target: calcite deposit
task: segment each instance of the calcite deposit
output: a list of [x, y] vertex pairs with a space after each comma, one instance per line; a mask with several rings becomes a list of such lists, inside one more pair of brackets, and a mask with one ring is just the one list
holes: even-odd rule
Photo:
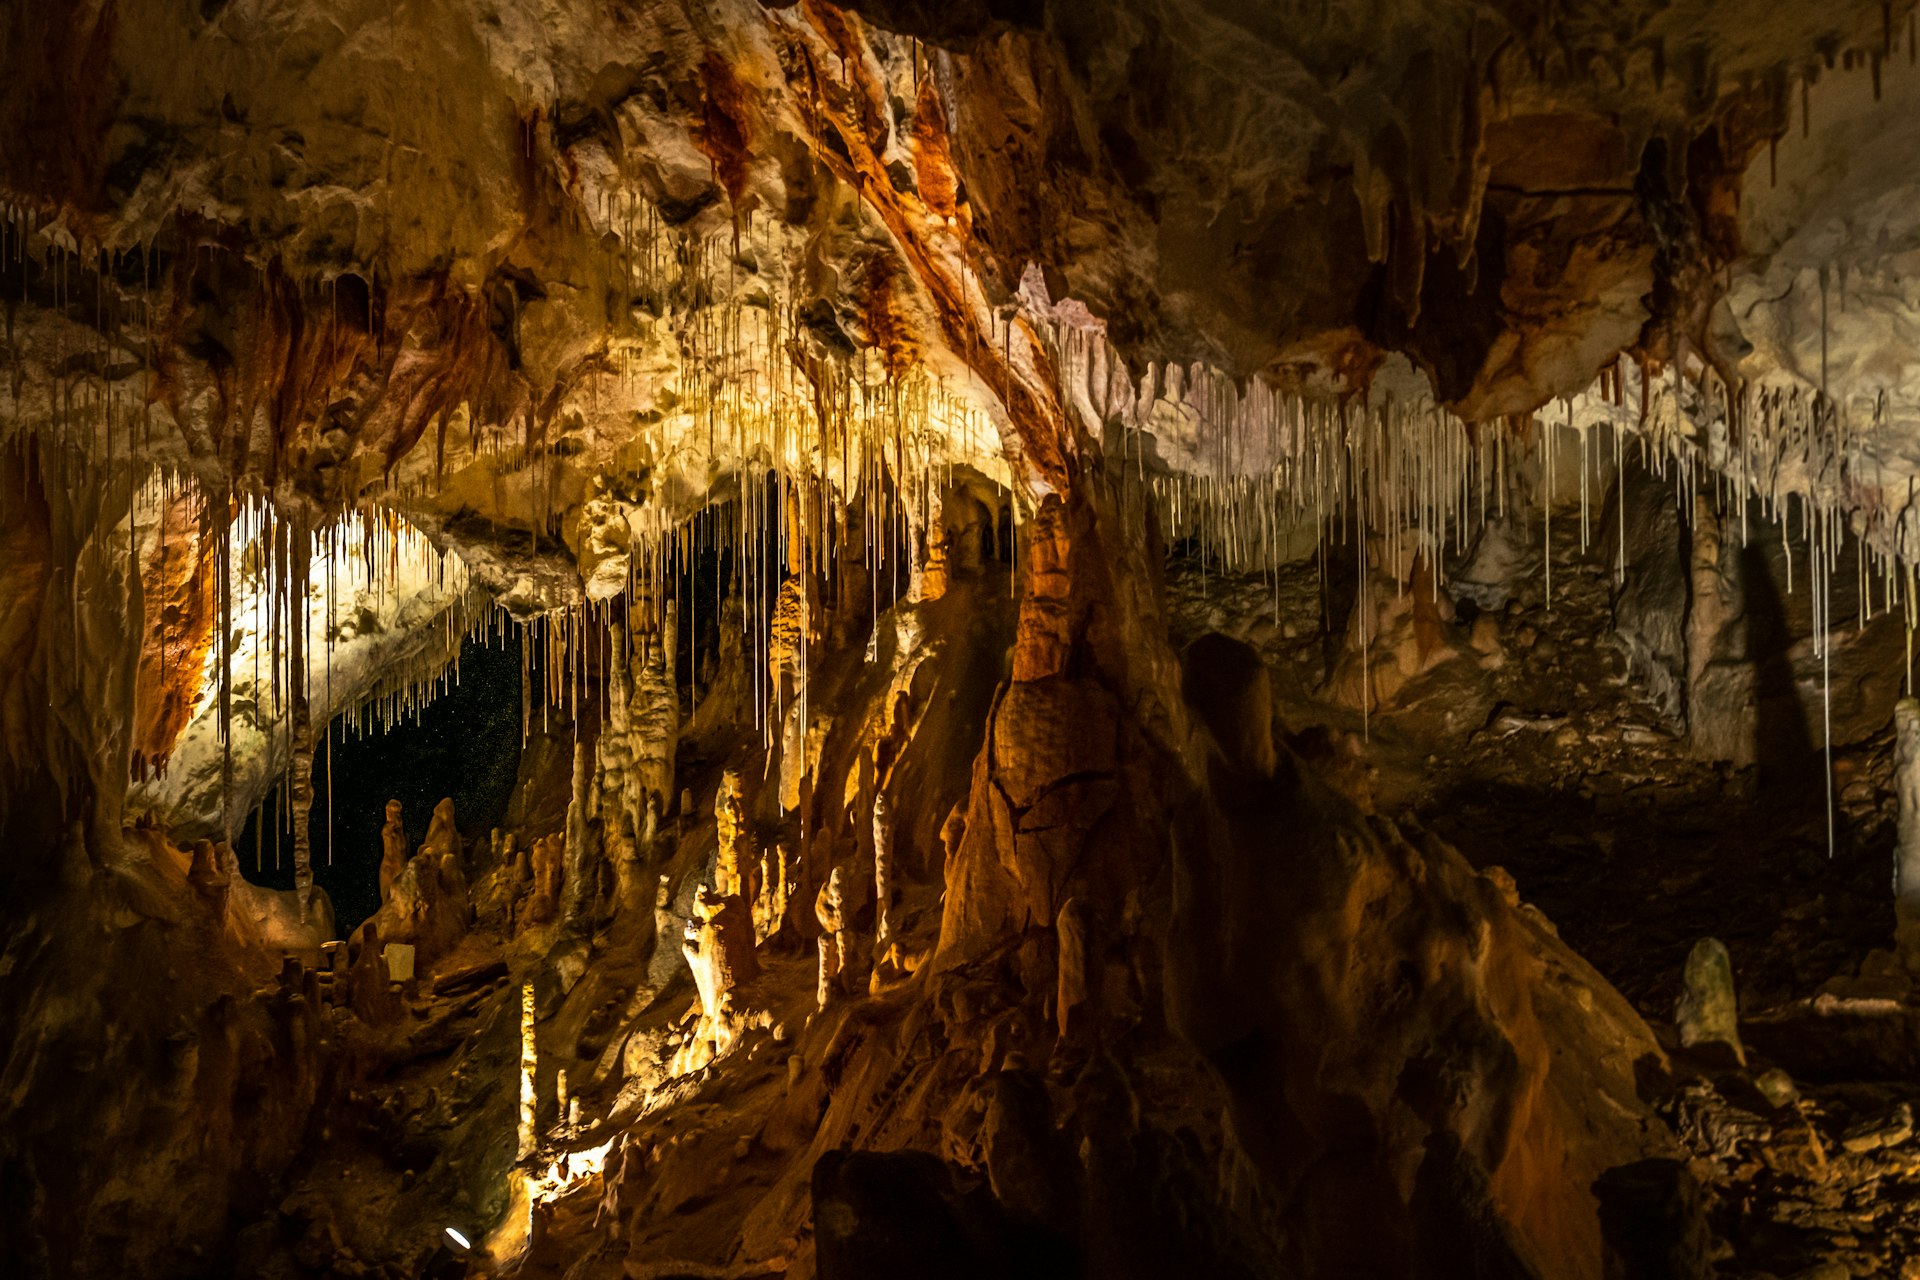
[[1620, 1280], [1920, 1275], [1920, 1146], [1920, 704], [1912, 696], [1920, 553], [1920, 18], [1909, 5], [1041, 0], [447, 0], [12, 0], [0, 19], [0, 1214], [9, 1274], [39, 1277], [1331, 1277]]

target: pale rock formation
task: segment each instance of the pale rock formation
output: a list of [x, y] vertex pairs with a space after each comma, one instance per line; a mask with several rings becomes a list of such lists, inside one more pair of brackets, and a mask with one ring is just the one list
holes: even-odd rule
[[1706, 938], [1699, 941], [1689, 953], [1683, 973], [1683, 991], [1677, 1003], [1675, 1017], [1681, 1044], [1689, 1048], [1719, 1045], [1744, 1064], [1745, 1056], [1738, 1028], [1738, 1011], [1731, 958], [1725, 946], [1716, 939]]
[[681, 1075], [727, 1053], [739, 1031], [743, 1016], [737, 997], [738, 990], [758, 977], [759, 967], [754, 948], [753, 922], [746, 904], [738, 895], [719, 896], [703, 884], [696, 892], [693, 915], [686, 924], [682, 951], [693, 974], [699, 997], [699, 1018], [675, 1057], [670, 1074]]
[[894, 890], [894, 832], [886, 794], [883, 789], [875, 794], [872, 812], [872, 832], [874, 863], [874, 882], [876, 895], [874, 952], [877, 961], [893, 943], [891, 915]]
[[[1369, 711], [1396, 706], [1410, 682], [1457, 655], [1461, 647], [1455, 630], [1452, 598], [1437, 590], [1431, 548], [1409, 533], [1396, 548], [1392, 540], [1381, 536], [1369, 537], [1364, 583], [1356, 598], [1348, 621], [1346, 641], [1328, 680], [1327, 696], [1341, 704]], [[1392, 571], [1395, 565], [1405, 566], [1405, 577], [1397, 579]]]
[[783, 840], [770, 851], [762, 854], [758, 871], [758, 891], [753, 901], [753, 918], [756, 943], [762, 943], [779, 934], [783, 929], [798, 870], [791, 845]]
[[845, 880], [842, 867], [835, 866], [818, 892], [815, 903], [815, 915], [819, 926], [817, 1004], [820, 1009], [826, 1009], [832, 996], [843, 984], [842, 974], [847, 970], [851, 955], [852, 939], [845, 896]]
[[416, 949], [413, 945], [404, 943], [386, 943], [382, 949], [381, 953], [388, 977], [393, 982], [404, 983], [412, 981], [415, 973]]
[[537, 1143], [537, 1109], [538, 1095], [536, 1085], [538, 1058], [535, 1024], [536, 1013], [535, 986], [531, 981], [522, 984], [520, 1003], [520, 1045], [517, 1142], [517, 1159], [524, 1161], [535, 1151]]
[[715, 797], [715, 813], [717, 846], [714, 877], [714, 889], [718, 896], [749, 898], [755, 896], [749, 884], [756, 859], [753, 839], [749, 831], [741, 773], [736, 769], [727, 769]]
[[594, 910], [600, 856], [600, 830], [594, 819], [599, 807], [598, 777], [594, 762], [593, 747], [584, 741], [574, 745], [571, 799], [566, 812], [565, 839], [565, 875], [562, 887], [560, 911], [563, 926], [585, 922]]
[[208, 903], [216, 918], [224, 923], [231, 884], [231, 877], [217, 855], [213, 841], [203, 839], [193, 842], [192, 859], [188, 874], [189, 881], [197, 893]]
[[604, 478], [595, 476], [584, 501], [571, 511], [565, 529], [566, 540], [578, 564], [585, 594], [591, 601], [606, 601], [619, 595], [628, 586], [632, 541], [632, 534], [625, 504], [612, 494]]
[[406, 832], [401, 818], [402, 804], [398, 799], [392, 799], [387, 802], [381, 834], [383, 853], [379, 869], [379, 882], [380, 896], [383, 903], [390, 898], [393, 882], [404, 869], [408, 860]]
[[531, 892], [520, 918], [523, 923], [543, 924], [553, 921], [558, 910], [565, 873], [565, 847], [563, 838], [556, 833], [534, 839], [529, 854]]
[[1907, 696], [1894, 705], [1894, 736], [1893, 784], [1897, 805], [1897, 827], [1893, 881], [1896, 915], [1896, 950], [1908, 972], [1920, 972], [1920, 700]]

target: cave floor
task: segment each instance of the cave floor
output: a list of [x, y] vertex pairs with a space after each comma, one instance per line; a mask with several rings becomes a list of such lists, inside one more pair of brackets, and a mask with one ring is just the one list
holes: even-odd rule
[[[1890, 729], [1834, 750], [1832, 847], [1819, 753], [1770, 774], [1699, 758], [1633, 679], [1612, 637], [1610, 546], [1582, 550], [1575, 521], [1554, 528], [1551, 609], [1538, 571], [1519, 583], [1508, 606], [1476, 621], [1466, 606], [1447, 634], [1455, 653], [1412, 679], [1386, 711], [1337, 705], [1327, 695], [1331, 665], [1345, 639], [1324, 628], [1322, 562], [1310, 558], [1267, 578], [1225, 576], [1180, 559], [1168, 571], [1175, 643], [1213, 628], [1260, 648], [1274, 674], [1275, 706], [1301, 752], [1332, 754], [1380, 811], [1456, 845], [1476, 868], [1504, 867], [1531, 906], [1633, 1003], [1673, 1055], [1674, 1076], [1650, 1088], [1694, 1158], [1689, 1168], [1707, 1192], [1720, 1248], [1717, 1274], [1744, 1277], [1920, 1276], [1920, 1145], [1909, 1141], [1920, 1091], [1910, 980], [1889, 955], [1895, 929], [1890, 882], [1896, 820]], [[1720, 939], [1731, 953], [1748, 1056], [1744, 1067], [1681, 1049], [1673, 1023], [1687, 953], [1706, 937]], [[1762, 1094], [1781, 1067], [1792, 1080], [1793, 1098], [1779, 1106]]]

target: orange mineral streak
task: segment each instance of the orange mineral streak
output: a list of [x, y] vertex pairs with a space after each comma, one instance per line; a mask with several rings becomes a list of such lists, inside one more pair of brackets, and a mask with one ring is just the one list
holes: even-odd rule
[[1070, 570], [1071, 541], [1064, 507], [1058, 498], [1050, 495], [1039, 504], [1032, 522], [1025, 572], [1025, 587], [1018, 616], [1011, 677], [1016, 682], [1033, 682], [1062, 674], [1067, 669], [1073, 642], [1073, 577]]
[[188, 721], [199, 695], [206, 653], [213, 636], [214, 595], [213, 584], [214, 543], [205, 533], [198, 496], [184, 493], [165, 500], [159, 528], [147, 537], [152, 546], [139, 565], [145, 617], [136, 680], [131, 759], [133, 777], [144, 780], [150, 769], [163, 774], [174, 743]]
[[858, 190], [892, 235], [909, 270], [925, 291], [935, 319], [950, 349], [1000, 398], [1031, 471], [1044, 484], [1057, 490], [1068, 488], [1073, 474], [1073, 435], [1057, 391], [1058, 381], [1051, 359], [1026, 320], [1016, 317], [1011, 332], [990, 333], [967, 295], [963, 256], [936, 248], [938, 236], [959, 242], [914, 193], [896, 191], [869, 136], [866, 109], [870, 96], [860, 85], [870, 79], [863, 48], [854, 31], [855, 19], [818, 0], [807, 0], [804, 8], [825, 51], [853, 83], [831, 77], [821, 49], [805, 43], [789, 65], [793, 91], [818, 107], [806, 120], [815, 132], [816, 154], [837, 176]]
[[47, 692], [37, 673], [43, 673], [42, 607], [52, 579], [51, 519], [34, 454], [23, 451], [0, 456], [0, 481], [5, 481], [10, 500], [0, 504], [0, 757], [20, 776], [32, 776], [30, 766], [43, 746], [34, 729], [43, 718]]
[[[334, 488], [311, 468], [314, 448], [322, 433], [339, 429], [349, 439], [348, 454], [378, 457], [380, 471], [389, 470], [418, 444], [428, 428], [464, 402], [479, 422], [501, 425], [528, 410], [527, 388], [501, 338], [489, 327], [487, 302], [440, 275], [390, 286], [353, 276], [318, 283], [296, 279], [275, 262], [257, 272], [226, 245], [177, 258], [169, 292], [173, 300], [154, 345], [154, 399], [169, 405], [177, 421], [190, 421], [195, 397], [210, 391], [215, 408], [194, 448], [216, 457], [230, 475], [260, 478], [268, 489], [303, 488], [319, 503], [352, 501], [358, 494]], [[237, 317], [231, 328], [222, 324], [223, 358], [204, 363], [179, 359], [176, 353], [206, 346], [209, 307]], [[344, 484], [355, 472], [340, 468], [332, 484]]]
[[898, 286], [894, 261], [888, 254], [875, 254], [867, 260], [865, 271], [865, 287], [862, 291], [863, 322], [869, 343], [882, 354], [886, 370], [891, 377], [900, 378], [916, 363], [917, 353], [908, 323], [899, 311], [896, 295]]
[[945, 109], [933, 77], [923, 76], [918, 86], [913, 129], [916, 181], [920, 197], [928, 212], [939, 217], [949, 217], [961, 221], [957, 229], [964, 240], [970, 227], [970, 214], [960, 200], [960, 179], [953, 161]]
[[696, 133], [695, 142], [713, 165], [714, 175], [727, 192], [731, 204], [738, 214], [747, 191], [752, 138], [746, 92], [724, 57], [716, 51], [709, 51], [702, 63], [703, 110], [701, 127]]

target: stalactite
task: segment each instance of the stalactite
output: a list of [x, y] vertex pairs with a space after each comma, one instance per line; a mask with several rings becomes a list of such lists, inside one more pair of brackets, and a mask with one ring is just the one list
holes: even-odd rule
[[290, 707], [289, 725], [291, 764], [290, 812], [296, 889], [303, 921], [310, 915], [313, 884], [309, 819], [313, 796], [312, 780], [313, 740], [311, 735], [307, 659], [308, 608], [312, 539], [303, 521], [296, 521], [290, 528], [291, 569], [289, 579], [291, 590], [289, 663]]

